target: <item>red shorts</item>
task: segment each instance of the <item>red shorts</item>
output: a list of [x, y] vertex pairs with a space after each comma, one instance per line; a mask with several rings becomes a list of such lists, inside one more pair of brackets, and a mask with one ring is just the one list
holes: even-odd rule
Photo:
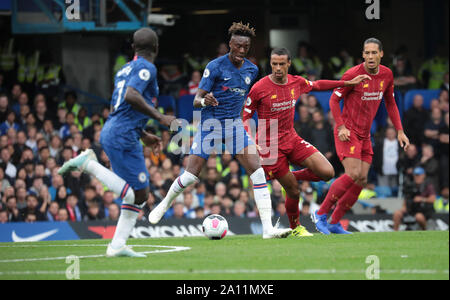
[[342, 142], [339, 138], [337, 128], [334, 131], [335, 144], [336, 150], [338, 156], [341, 161], [347, 157], [351, 158], [355, 158], [370, 164], [372, 163], [373, 154], [373, 150], [371, 141], [370, 137], [361, 139], [357, 136], [355, 132], [351, 131], [350, 137], [350, 141]]
[[286, 175], [290, 170], [289, 165], [290, 163], [299, 166], [309, 157], [315, 153], [319, 151], [312, 145], [299, 136], [297, 135], [292, 138], [288, 142], [284, 143], [278, 147], [278, 152], [274, 155], [270, 156], [270, 154], [265, 155], [261, 155], [262, 160], [261, 163], [266, 175], [267, 180], [277, 179], [282, 177]]

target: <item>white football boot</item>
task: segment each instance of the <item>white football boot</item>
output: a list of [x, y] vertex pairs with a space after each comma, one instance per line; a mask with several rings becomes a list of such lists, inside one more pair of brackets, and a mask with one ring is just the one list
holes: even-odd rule
[[148, 219], [151, 224], [157, 224], [162, 218], [166, 212], [170, 207], [173, 201], [167, 201], [163, 200], [151, 211], [148, 217]]
[[68, 172], [75, 171], [79, 171], [83, 172], [89, 161], [98, 161], [95, 152], [91, 149], [87, 149], [79, 154], [77, 157], [71, 159], [64, 163], [62, 167], [58, 170], [58, 174], [62, 175]]
[[279, 220], [278, 218], [276, 225], [268, 232], [263, 233], [263, 239], [273, 239], [286, 238], [291, 234], [292, 230], [291, 228], [279, 228]]
[[112, 248], [111, 244], [108, 244], [106, 255], [108, 257], [136, 257], [143, 258], [147, 257], [146, 255], [142, 253], [138, 253], [132, 250], [129, 246], [125, 245], [122, 247], [118, 249], [116, 249]]

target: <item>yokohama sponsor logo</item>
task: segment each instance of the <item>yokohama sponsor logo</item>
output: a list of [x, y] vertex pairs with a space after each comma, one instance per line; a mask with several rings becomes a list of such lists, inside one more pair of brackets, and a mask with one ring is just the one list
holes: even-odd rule
[[[192, 224], [190, 225], [155, 226], [139, 226], [134, 228], [131, 234], [132, 237], [137, 238], [147, 238], [152, 237], [150, 238], [173, 237], [189, 237], [204, 236], [204, 233], [202, 231], [202, 224], [194, 225]], [[228, 231], [227, 235], [235, 235], [230, 231]]]
[[383, 92], [364, 92], [364, 96], [360, 98], [362, 99], [360, 100], [367, 101], [377, 101], [382, 99], [383, 97]]

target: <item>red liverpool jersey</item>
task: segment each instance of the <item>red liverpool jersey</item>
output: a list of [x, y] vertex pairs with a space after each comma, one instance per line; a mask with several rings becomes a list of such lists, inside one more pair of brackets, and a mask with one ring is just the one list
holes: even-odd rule
[[[390, 69], [382, 65], [379, 66], [379, 70], [377, 74], [368, 74], [363, 63], [350, 69], [343, 75], [342, 80], [349, 80], [359, 75], [367, 74], [372, 78], [357, 85], [339, 88], [335, 89], [330, 100], [330, 107], [336, 122], [336, 127], [343, 125], [362, 139], [370, 136], [370, 130], [380, 104], [384, 96], [387, 110], [392, 121], [397, 130], [401, 130], [402, 126], [394, 97], [394, 91], [393, 74]], [[340, 109], [339, 102], [344, 97], [344, 107], [342, 113]]]
[[[258, 140], [265, 135], [260, 131], [265, 129], [266, 145], [276, 143], [280, 146], [290, 141], [291, 137], [298, 136], [293, 126], [294, 122], [295, 106], [297, 100], [301, 94], [310, 92], [313, 87], [313, 83], [300, 76], [296, 76], [288, 74], [288, 82], [282, 85], [274, 83], [268, 76], [264, 77], [253, 86], [248, 96], [246, 104], [244, 107], [243, 118], [244, 122], [252, 117], [255, 111], [258, 113], [258, 132], [256, 142], [259, 144]], [[273, 130], [276, 122], [278, 126], [277, 134], [275, 137]]]

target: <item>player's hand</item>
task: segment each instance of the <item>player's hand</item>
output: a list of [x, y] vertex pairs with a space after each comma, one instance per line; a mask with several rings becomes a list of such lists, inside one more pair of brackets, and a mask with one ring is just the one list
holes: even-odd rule
[[162, 139], [157, 136], [149, 133], [145, 131], [143, 131], [143, 133], [141, 137], [142, 140], [145, 145], [151, 147], [154, 154], [157, 155], [159, 154], [162, 149]]
[[204, 102], [206, 106], [218, 106], [219, 103], [212, 93], [207, 93], [209, 94], [206, 94], [204, 98], [205, 98], [205, 102]]
[[371, 77], [369, 75], [363, 74], [365, 75], [359, 75], [352, 79], [353, 80], [345, 81], [345, 85], [348, 86], [352, 86], [357, 85], [367, 80], [371, 80]]
[[398, 137], [397, 137], [401, 147], [406, 151], [408, 148], [410, 144], [410, 143], [409, 139], [404, 132], [405, 131], [399, 131], [398, 133]]
[[161, 125], [166, 126], [170, 128], [171, 123], [175, 120], [176, 120], [176, 117], [171, 115], [162, 115], [162, 116], [159, 121]]
[[338, 136], [339, 140], [343, 142], [350, 141], [350, 131], [344, 126], [346, 125], [343, 125], [338, 128]]

